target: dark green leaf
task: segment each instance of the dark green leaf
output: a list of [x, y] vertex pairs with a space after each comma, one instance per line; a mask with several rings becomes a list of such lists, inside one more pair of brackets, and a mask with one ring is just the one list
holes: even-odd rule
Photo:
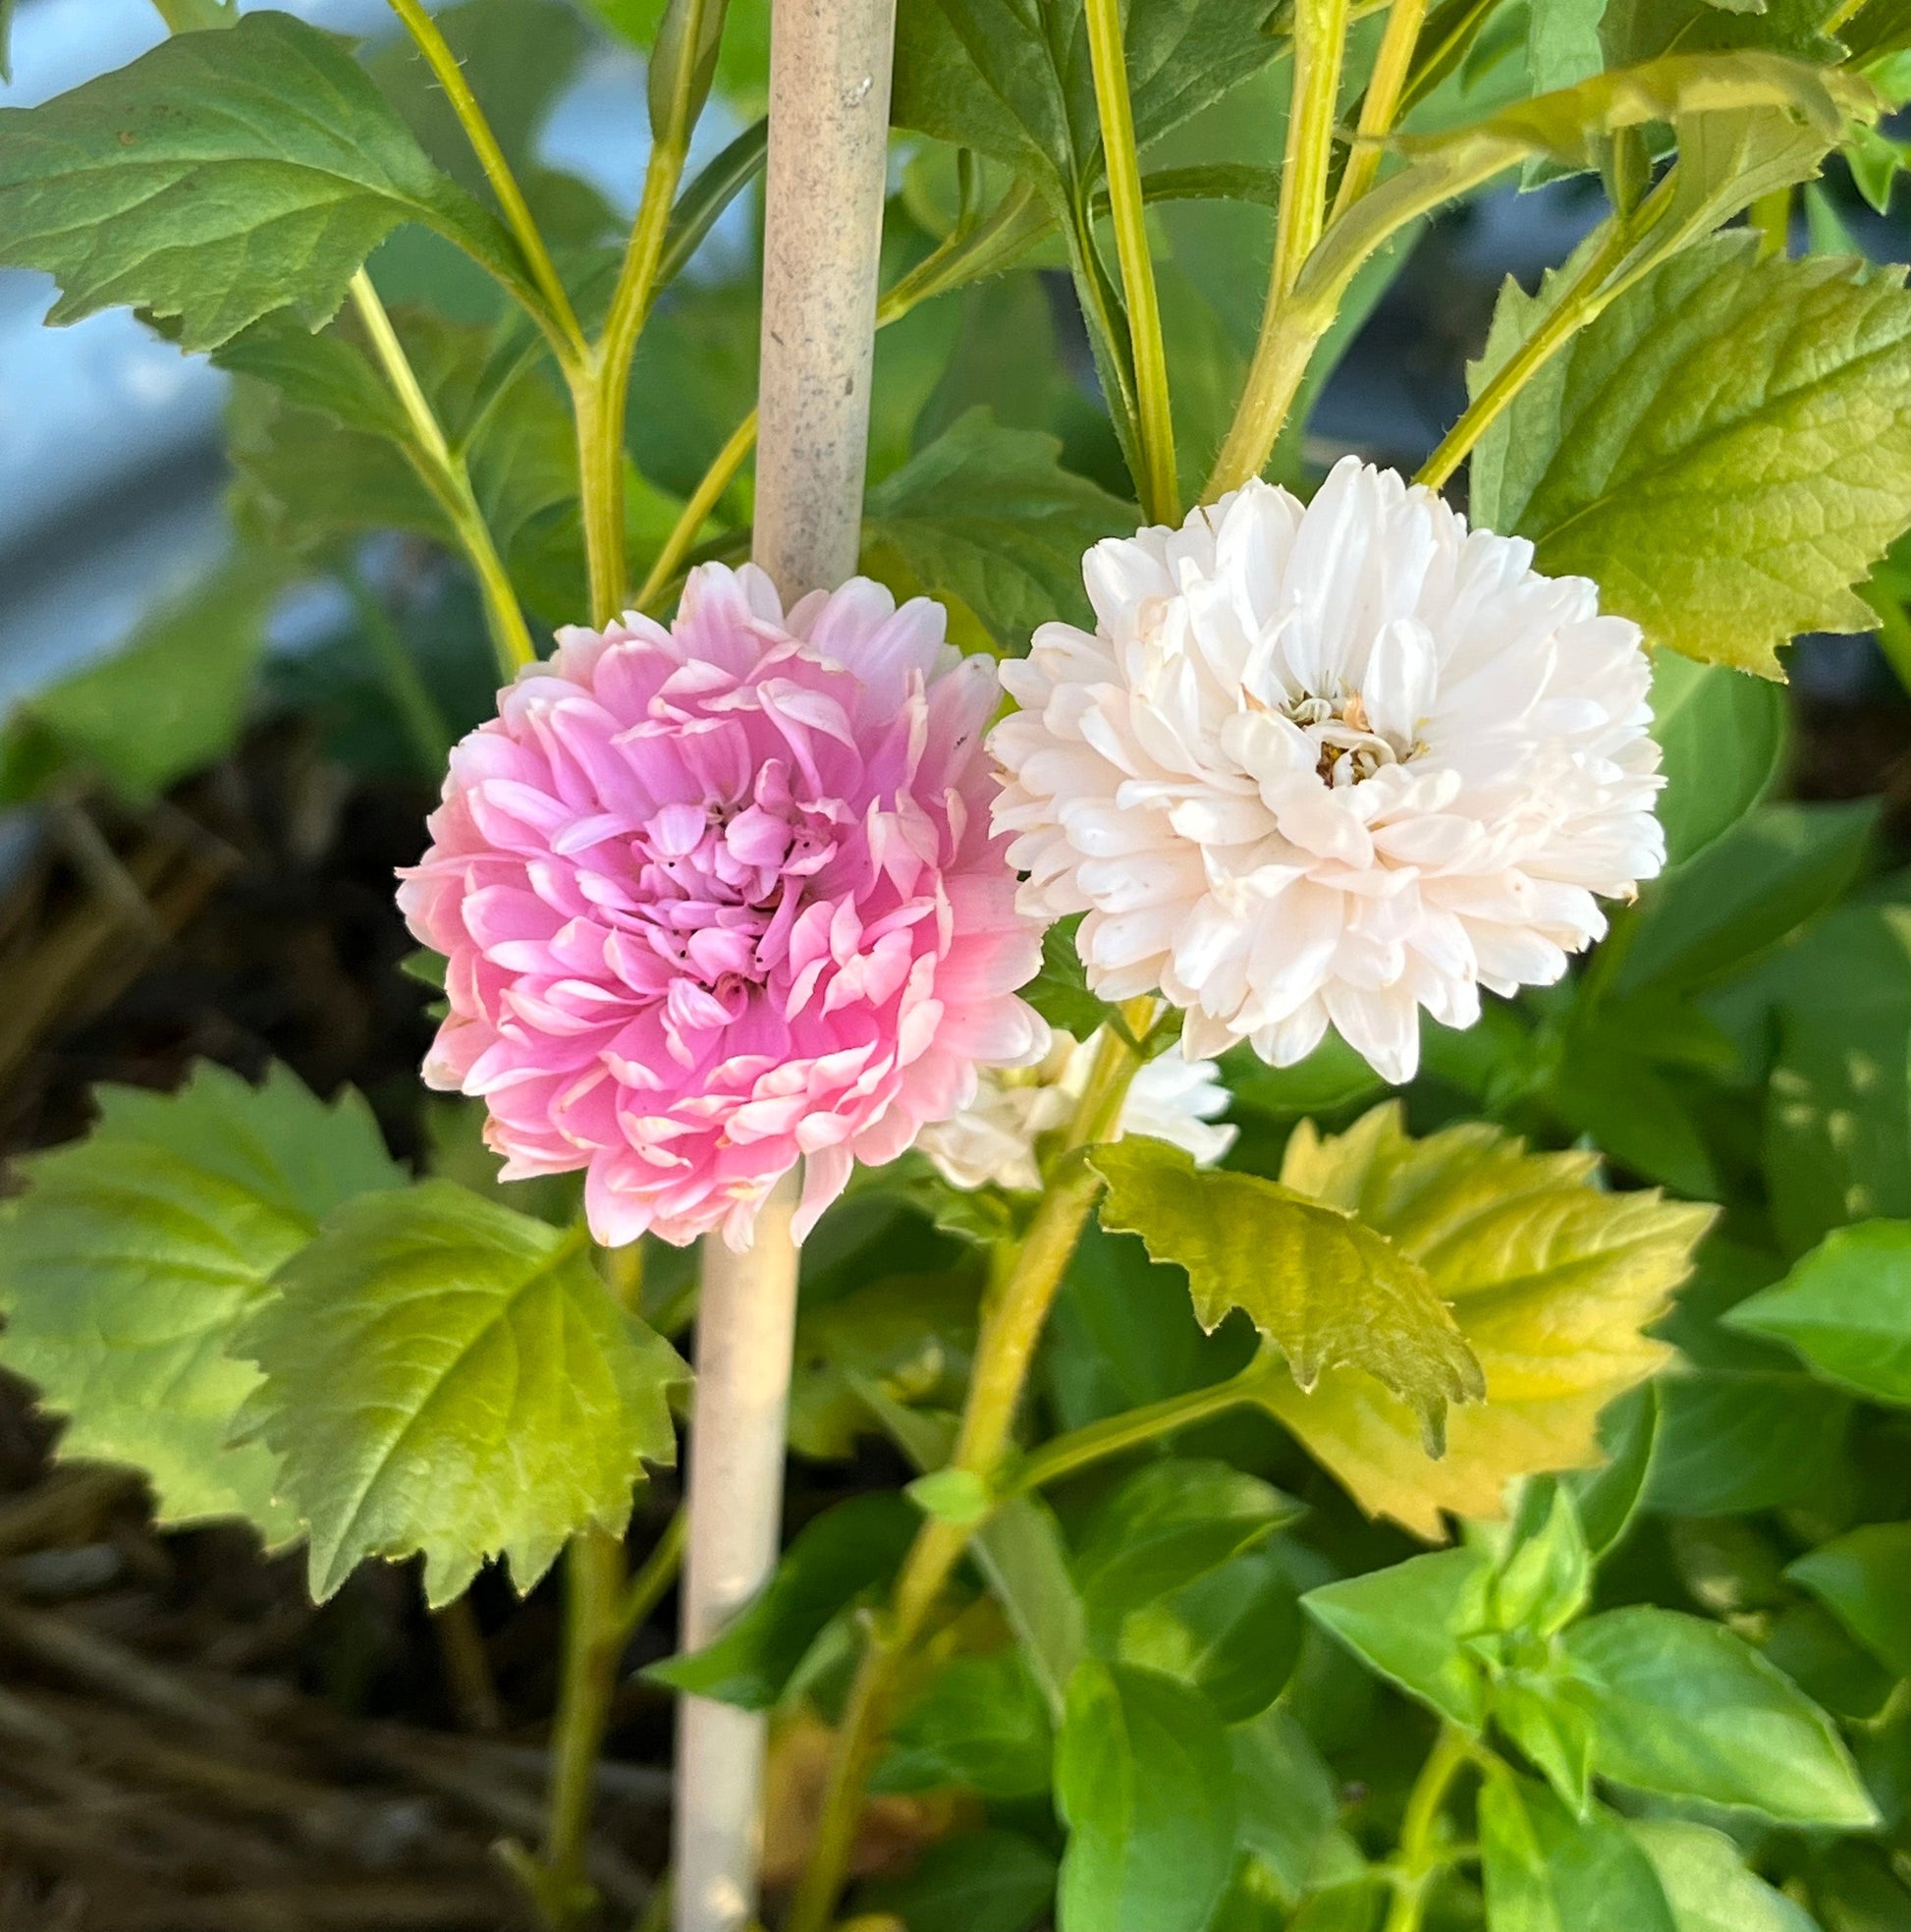
[[1911, 1677], [1911, 1522], [1869, 1524], [1832, 1539], [1791, 1563], [1785, 1573], [1825, 1604], [1899, 1678]]
[[1653, 734], [1662, 747], [1665, 784], [1656, 807], [1666, 838], [1668, 864], [1677, 865], [1699, 854], [1744, 816], [1770, 787], [1785, 749], [1786, 709], [1782, 694], [1768, 682], [1718, 665], [1704, 666], [1674, 652], [1660, 651], [1653, 662]]
[[1609, 1460], [1600, 1467], [1559, 1477], [1575, 1500], [1580, 1521], [1595, 1563], [1620, 1540], [1644, 1497], [1653, 1466], [1659, 1432], [1660, 1408], [1657, 1385], [1647, 1384], [1614, 1402], [1601, 1416], [1600, 1440]]
[[1331, 1029], [1317, 1049], [1297, 1064], [1281, 1070], [1270, 1066], [1245, 1043], [1228, 1053], [1221, 1062], [1223, 1076], [1238, 1105], [1280, 1120], [1295, 1120], [1308, 1116], [1330, 1116], [1376, 1099], [1387, 1091], [1387, 1082], [1355, 1049]]
[[1086, 1615], [1071, 1575], [1060, 1529], [1049, 1507], [1036, 1496], [1014, 1496], [1002, 1504], [971, 1543], [971, 1552], [1017, 1637], [1025, 1660], [1059, 1720], [1068, 1684], [1087, 1650]]
[[593, 1268], [581, 1230], [564, 1233], [447, 1182], [429, 1181], [410, 1189], [360, 1197], [329, 1216], [319, 1236], [279, 1267], [276, 1295], [248, 1323], [235, 1347], [259, 1364], [264, 1378], [248, 1398], [240, 1424], [281, 1457], [280, 1490], [308, 1525], [312, 1594], [329, 1597], [363, 1559], [424, 1553], [426, 1595], [435, 1604], [462, 1593], [486, 1559], [507, 1555], [520, 1591], [540, 1578], [571, 1535], [590, 1525], [621, 1535], [645, 1463], [670, 1463], [677, 1448], [667, 1395], [689, 1376], [671, 1346], [619, 1306]]
[[1488, 1778], [1479, 1800], [1481, 1854], [1489, 1919], [1494, 1932], [1679, 1932], [1653, 1867], [1622, 1822], [1601, 1808], [1577, 1818], [1546, 1789], [1502, 1772]]
[[1129, 1613], [1120, 1624], [1119, 1659], [1174, 1677], [1194, 1685], [1229, 1724], [1241, 1724], [1265, 1710], [1283, 1688], [1298, 1658], [1303, 1628], [1296, 1592], [1283, 1565], [1266, 1551], [1251, 1550], [1168, 1595]]
[[1725, 1319], [1734, 1327], [1786, 1343], [1828, 1379], [1889, 1404], [1911, 1405], [1911, 1223], [1876, 1221], [1832, 1232], [1780, 1282], [1739, 1304]]
[[9, 1319], [0, 1339], [0, 1362], [38, 1384], [47, 1407], [68, 1418], [61, 1454], [135, 1465], [150, 1480], [162, 1523], [231, 1516], [247, 1518], [273, 1543], [291, 1539], [298, 1520], [280, 1497], [273, 1458], [259, 1445], [225, 1448], [234, 1417], [259, 1376], [227, 1347], [280, 1265], [309, 1242], [321, 1218], [359, 1193], [402, 1186], [367, 1107], [351, 1092], [325, 1107], [281, 1066], [256, 1089], [224, 1069], [202, 1064], [176, 1095], [120, 1087], [99, 1088], [100, 1121], [88, 1138], [29, 1159], [30, 1190], [0, 1217], [0, 1297]]
[[246, 16], [232, 30], [174, 36], [136, 62], [35, 108], [0, 110], [0, 259], [52, 272], [63, 290], [50, 319], [68, 322], [105, 306], [131, 304], [177, 322], [186, 349], [213, 348], [271, 310], [291, 306], [312, 327], [336, 312], [350, 277], [396, 225], [412, 220], [433, 228], [516, 288], [526, 286], [514, 246], [497, 221], [436, 171], [341, 41], [281, 12]]
[[1741, 1638], [1718, 1624], [1643, 1605], [1611, 1612], [1574, 1627], [1564, 1638], [1568, 1654], [1585, 1675], [1596, 1726], [1595, 1768], [1601, 1776], [1644, 1792], [1749, 1809], [1782, 1822], [1863, 1831], [1876, 1820], [1875, 1808], [1830, 1719]]
[[1165, 1597], [1250, 1549], [1299, 1513], [1297, 1506], [1266, 1482], [1222, 1463], [1172, 1458], [1146, 1464], [1124, 1480], [1096, 1510], [1080, 1537], [1072, 1569], [1094, 1631], [1098, 1625], [1112, 1631], [1126, 1613]]
[[1058, 1932], [1201, 1932], [1232, 1872], [1237, 1812], [1231, 1755], [1222, 1723], [1197, 1692], [1154, 1673], [1091, 1660], [1081, 1665], [1069, 1686], [1066, 1715], [1057, 1748], [1056, 1802], [1070, 1831], [1059, 1887]]
[[1051, 923], [1043, 935], [1041, 971], [1020, 990], [1022, 996], [1051, 1025], [1071, 1033], [1078, 1040], [1088, 1040], [1112, 1016], [1112, 1010], [1089, 991], [1075, 942], [1081, 914]]
[[1306, 1891], [1347, 1881], [1360, 1867], [1359, 1850], [1338, 1823], [1338, 1794], [1333, 1775], [1304, 1729], [1287, 1710], [1279, 1706], [1269, 1708], [1252, 1722], [1232, 1725], [1228, 1735], [1234, 1765], [1242, 1848], [1267, 1866], [1290, 1907]]
[[872, 1884], [857, 1894], [858, 1906], [872, 1912], [894, 1914], [913, 1932], [1026, 1932], [1048, 1910], [1054, 1894], [1057, 1864], [1049, 1852], [1020, 1834], [1001, 1829], [989, 1829], [930, 1846], [907, 1876]]
[[1374, 1670], [1455, 1724], [1478, 1731], [1486, 1715], [1486, 1686], [1480, 1668], [1462, 1647], [1462, 1639], [1491, 1628], [1492, 1564], [1483, 1550], [1462, 1547], [1409, 1559], [1389, 1568], [1318, 1587], [1302, 1597], [1303, 1608]]
[[968, 1787], [993, 1799], [1010, 1799], [1045, 1794], [1050, 1784], [1052, 1743], [1049, 1705], [1019, 1654], [1012, 1651], [985, 1657], [958, 1657], [937, 1671], [922, 1693], [900, 1712], [891, 1735], [891, 1748], [871, 1780], [872, 1791], [908, 1792], [950, 1785]]
[[1442, 1440], [1447, 1405], [1482, 1394], [1479, 1366], [1419, 1262], [1356, 1217], [1259, 1177], [1197, 1169], [1189, 1156], [1164, 1142], [1137, 1137], [1096, 1150], [1095, 1165], [1110, 1184], [1101, 1212], [1105, 1227], [1139, 1235], [1156, 1260], [1174, 1261], [1187, 1269], [1197, 1316], [1210, 1331], [1238, 1306], [1286, 1358], [1299, 1389], [1310, 1390], [1325, 1367], [1360, 1367], [1413, 1406], [1431, 1444]]
[[1101, 537], [1133, 530], [1135, 512], [1091, 482], [1061, 468], [1059, 441], [1039, 432], [1004, 428], [986, 409], [975, 409], [867, 494], [862, 568], [901, 595], [927, 593], [971, 613], [1000, 653], [1020, 655], [1037, 624], [1056, 618], [1087, 619], [1081, 577], [1082, 554]]
[[1615, 982], [1619, 990], [1696, 988], [1752, 960], [1841, 896], [1858, 872], [1871, 837], [1876, 808], [1867, 803], [1767, 805], [1752, 812], [1689, 865], [1652, 889]]
[[873, 1492], [836, 1505], [804, 1527], [788, 1548], [766, 1589], [714, 1641], [701, 1650], [649, 1666], [644, 1676], [678, 1690], [758, 1711], [773, 1706], [821, 1630], [852, 1600], [893, 1573], [921, 1519], [905, 1499], [893, 1492]]

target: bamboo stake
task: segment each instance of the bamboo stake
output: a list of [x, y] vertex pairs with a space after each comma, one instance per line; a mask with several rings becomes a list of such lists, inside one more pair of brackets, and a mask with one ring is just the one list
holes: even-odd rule
[[[811, 589], [839, 585], [857, 566], [886, 162], [895, 0], [773, 0], [754, 559], [773, 579], [788, 606]], [[689, 1454], [689, 1524], [682, 1603], [682, 1647], [705, 1644], [761, 1587], [776, 1563], [798, 1257], [789, 1230], [797, 1192], [793, 1175], [765, 1203], [751, 1249], [737, 1255], [713, 1238], [705, 1242], [697, 1337], [697, 1406]], [[684, 1698], [679, 1720], [674, 1905], [677, 1932], [739, 1932], [754, 1918], [765, 1733], [762, 1718], [706, 1700]]]

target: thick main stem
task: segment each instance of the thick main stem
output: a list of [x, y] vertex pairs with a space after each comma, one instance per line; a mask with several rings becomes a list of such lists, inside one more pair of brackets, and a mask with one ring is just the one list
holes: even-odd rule
[[[853, 575], [858, 556], [886, 165], [896, 0], [775, 0], [772, 28], [754, 556], [787, 602]], [[790, 1226], [795, 1194], [792, 1176], [759, 1213], [753, 1246], [742, 1255], [706, 1240], [697, 1333], [697, 1399], [689, 1456], [689, 1529], [682, 1601], [684, 1648], [706, 1643], [768, 1579], [777, 1549], [797, 1266]], [[765, 1730], [761, 1716], [688, 1697], [680, 1709], [673, 1911], [678, 1932], [738, 1932], [754, 1916]]]

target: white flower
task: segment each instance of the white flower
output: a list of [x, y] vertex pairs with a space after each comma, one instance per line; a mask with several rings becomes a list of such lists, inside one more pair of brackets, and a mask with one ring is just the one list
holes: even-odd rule
[[1553, 982], [1607, 924], [1593, 894], [1626, 896], [1663, 864], [1647, 661], [1634, 624], [1600, 612], [1593, 582], [1535, 574], [1530, 543], [1475, 529], [1433, 493], [1347, 458], [1308, 505], [1257, 479], [1184, 523], [1096, 544], [1084, 562], [1097, 634], [1051, 622], [1003, 680], [1023, 708], [997, 727], [991, 745], [1010, 775], [994, 822], [1013, 832], [1023, 910], [1055, 916], [1086, 911], [1077, 942], [1091, 988], [1111, 1002], [1158, 991], [1186, 1012], [1184, 1052], [1210, 1058], [1244, 1036], [1277, 1067], [1300, 1061], [1333, 1024], [1387, 1079], [1404, 1082], [1418, 1066], [1418, 1006], [1451, 1027], [1477, 1020], [1480, 991]]
[[[1036, 1139], [1065, 1124], [1087, 1084], [1100, 1035], [1081, 1042], [1058, 1027], [1048, 1056], [1039, 1066], [1021, 1071], [980, 1066], [978, 1089], [972, 1103], [946, 1121], [924, 1126], [914, 1144], [954, 1186], [970, 1190], [992, 1182], [1010, 1190], [1038, 1191], [1044, 1184], [1036, 1158]], [[1170, 1141], [1205, 1164], [1221, 1159], [1237, 1135], [1234, 1127], [1211, 1124], [1228, 1108], [1229, 1096], [1213, 1063], [1164, 1055], [1144, 1064], [1133, 1076], [1116, 1131], [1116, 1138], [1132, 1132]]]

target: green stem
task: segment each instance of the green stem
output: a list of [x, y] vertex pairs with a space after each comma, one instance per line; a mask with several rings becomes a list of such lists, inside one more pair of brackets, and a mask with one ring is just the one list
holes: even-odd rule
[[1040, 1488], [1073, 1474], [1086, 1467], [1257, 1400], [1268, 1373], [1268, 1362], [1259, 1354], [1241, 1371], [1224, 1381], [1117, 1414], [1062, 1435], [1025, 1457], [1014, 1473], [1013, 1486], [1017, 1492]]
[[666, 589], [675, 581], [701, 529], [755, 446], [758, 427], [758, 413], [752, 409], [726, 442], [684, 505], [635, 597], [634, 604], [639, 610], [652, 611]]
[[1348, 19], [1348, 0], [1297, 0], [1294, 24], [1293, 78], [1276, 240], [1270, 303], [1289, 295], [1322, 232]]
[[478, 580], [503, 675], [508, 680], [537, 656], [509, 576], [475, 498], [464, 461], [452, 452], [366, 269], [360, 268], [349, 286], [358, 317], [412, 431], [414, 461], [424, 481], [438, 498]]
[[675, 1582], [681, 1571], [686, 1531], [686, 1513], [680, 1505], [643, 1565], [628, 1584], [619, 1603], [615, 1621], [621, 1646], [628, 1642], [657, 1604]]
[[1473, 1757], [1477, 1747], [1457, 1728], [1444, 1727], [1411, 1791], [1403, 1817], [1395, 1890], [1384, 1932], [1419, 1932], [1428, 1895], [1435, 1879], [1451, 1861], [1450, 1853], [1437, 1842], [1443, 1806], [1454, 1777]]
[[1347, 0], [1300, 0], [1295, 17], [1292, 91], [1272, 272], [1259, 337], [1236, 412], [1202, 495], [1208, 502], [1258, 475], [1268, 461], [1316, 345], [1332, 323], [1337, 304], [1292, 302], [1303, 265], [1322, 236], [1337, 103], [1349, 10]]
[[1146, 522], [1162, 524], [1179, 523], [1178, 485], [1167, 359], [1145, 218], [1145, 207], [1133, 121], [1119, 0], [1086, 0], [1087, 32], [1107, 174], [1113, 231], [1125, 301], [1137, 406], [1137, 428], [1142, 459], [1141, 505]]
[[[1040, 1205], [1011, 1266], [993, 1293], [983, 1321], [959, 1432], [950, 1466], [993, 1483], [1010, 1453], [1013, 1420], [1050, 1308], [1102, 1184], [1085, 1157], [1085, 1149], [1110, 1133], [1138, 1062], [1130, 1048], [1110, 1027]], [[926, 1519], [904, 1559], [888, 1612], [871, 1630], [837, 1730], [817, 1831], [783, 1932], [827, 1932], [846, 1874], [867, 1780], [884, 1734], [899, 1672], [914, 1646], [975, 1526]], [[1152, 1002], [1135, 1002], [1149, 1012], [1123, 1013], [1133, 1033], [1144, 1034], [1152, 1018]]]
[[628, 601], [625, 534], [625, 427], [632, 359], [655, 293], [691, 131], [696, 52], [701, 42], [703, 13], [712, 0], [694, 0], [678, 39], [679, 59], [671, 81], [671, 110], [664, 127], [655, 132], [638, 207], [601, 337], [586, 367], [573, 381], [579, 450], [584, 530], [594, 623], [614, 622]]
[[586, 351], [585, 341], [569, 298], [504, 152], [452, 49], [420, 0], [389, 0], [392, 7], [435, 75], [484, 172], [540, 295], [548, 306], [548, 321], [555, 331], [554, 339], [568, 364], [582, 361]]
[[598, 1528], [575, 1535], [566, 1550], [567, 1605], [562, 1685], [552, 1752], [553, 1766], [546, 1833], [541, 1855], [541, 1902], [559, 1932], [568, 1932], [595, 1907], [595, 1896], [586, 1874], [586, 1852], [595, 1766], [607, 1726], [617, 1670], [627, 1639], [619, 1610], [625, 1591], [625, 1553], [621, 1541]]
[[1630, 223], [1612, 219], [1605, 237], [1567, 290], [1467, 407], [1418, 472], [1415, 481], [1439, 490], [1533, 375], [1578, 332], [1600, 313], [1615, 293], [1603, 287], [1630, 245], [1635, 231]]
[[1393, 126], [1426, 15], [1428, 0], [1392, 0], [1382, 41], [1362, 102], [1354, 145], [1343, 172], [1333, 210], [1337, 216], [1372, 187], [1383, 157], [1382, 140]]

